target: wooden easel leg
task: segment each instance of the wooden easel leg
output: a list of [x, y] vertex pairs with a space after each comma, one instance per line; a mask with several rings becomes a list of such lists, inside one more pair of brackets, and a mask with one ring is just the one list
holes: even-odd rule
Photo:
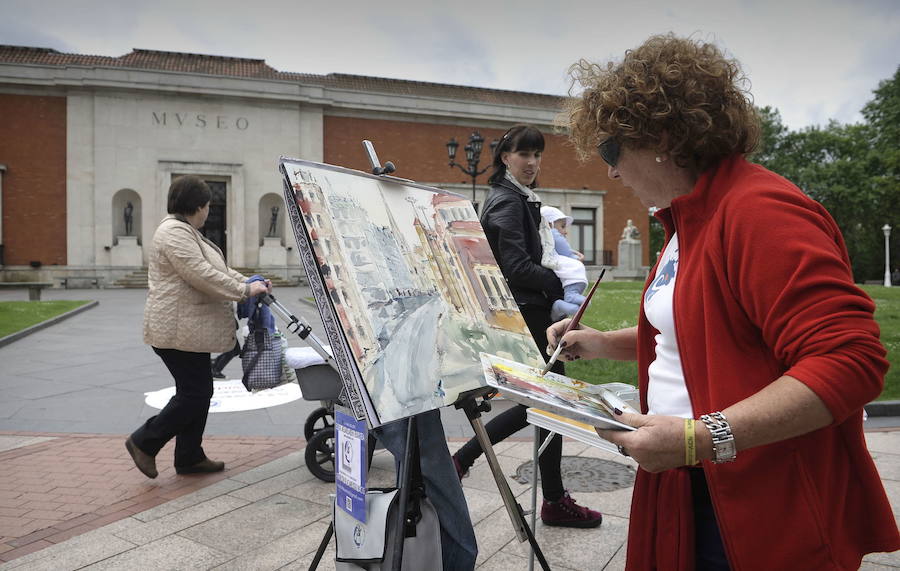
[[457, 408], [462, 408], [466, 413], [475, 434], [482, 448], [486, 460], [490, 468], [499, 492], [506, 508], [517, 537], [520, 542], [528, 541], [543, 570], [549, 571], [550, 569], [532, 531], [525, 518], [525, 514], [508, 485], [483, 424], [477, 404], [471, 398], [456, 404]]

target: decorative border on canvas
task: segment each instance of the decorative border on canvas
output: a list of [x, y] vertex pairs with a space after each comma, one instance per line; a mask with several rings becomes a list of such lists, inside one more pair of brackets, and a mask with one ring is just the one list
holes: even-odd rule
[[294, 190], [290, 184], [285, 164], [293, 162], [283, 158], [278, 166], [283, 176], [284, 198], [295, 239], [298, 246], [297, 251], [318, 307], [331, 348], [348, 399], [347, 403], [358, 420], [368, 418], [367, 409], [354, 381], [359, 375], [349, 354], [347, 345], [327, 291], [324, 286], [323, 280], [303, 218], [297, 205]]

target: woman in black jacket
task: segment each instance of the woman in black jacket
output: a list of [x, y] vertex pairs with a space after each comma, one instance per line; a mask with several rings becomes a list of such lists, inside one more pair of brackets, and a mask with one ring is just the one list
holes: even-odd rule
[[[544, 137], [536, 128], [518, 124], [504, 134], [494, 152], [492, 174], [489, 180], [491, 189], [481, 211], [480, 220], [494, 255], [533, 337], [545, 360], [550, 360], [545, 351], [547, 344], [546, 330], [552, 323], [550, 313], [553, 302], [564, 297], [561, 281], [552, 270], [541, 265], [542, 248], [539, 230], [541, 222], [540, 200], [532, 189], [535, 185], [545, 144]], [[562, 438], [557, 433], [539, 459], [544, 500], [541, 509], [541, 518], [545, 525], [572, 527], [597, 527], [602, 521], [601, 513], [578, 505], [563, 487], [560, 469]], [[527, 426], [526, 406], [517, 405], [492, 419], [484, 426], [493, 445]], [[473, 437], [453, 457], [460, 479], [482, 453], [481, 444]], [[564, 374], [563, 362], [557, 362], [551, 370]], [[547, 437], [547, 431], [541, 429], [540, 436], [542, 441]]]

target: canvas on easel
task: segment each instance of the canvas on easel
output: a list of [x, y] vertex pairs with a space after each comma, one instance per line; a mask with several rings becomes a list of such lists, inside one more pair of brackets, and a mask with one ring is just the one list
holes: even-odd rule
[[285, 184], [285, 201], [298, 246], [298, 250], [354, 413], [372, 427], [455, 403], [460, 394], [485, 386], [479, 354], [484, 351], [536, 367], [544, 363], [494, 258], [471, 203], [462, 196], [412, 182], [308, 161], [282, 158], [280, 165]]

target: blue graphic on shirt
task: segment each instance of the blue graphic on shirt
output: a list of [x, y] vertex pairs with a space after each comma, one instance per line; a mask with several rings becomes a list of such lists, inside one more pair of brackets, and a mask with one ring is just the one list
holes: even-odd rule
[[677, 269], [678, 257], [678, 249], [676, 249], [671, 257], [665, 262], [663, 266], [658, 269], [656, 277], [647, 290], [645, 297], [645, 304], [649, 302], [654, 295], [663, 288], [670, 284], [675, 277]]

